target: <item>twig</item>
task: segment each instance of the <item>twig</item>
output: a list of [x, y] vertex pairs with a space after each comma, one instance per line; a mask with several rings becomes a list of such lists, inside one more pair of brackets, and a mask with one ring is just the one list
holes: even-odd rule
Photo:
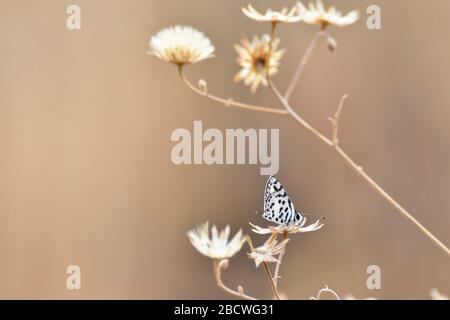
[[328, 36], [328, 35], [325, 31], [321, 31], [317, 33], [308, 47], [298, 66], [296, 71], [292, 79], [284, 97], [287, 102], [290, 98], [295, 88], [296, 88], [301, 75], [306, 65], [309, 60], [318, 41], [322, 36]]
[[272, 275], [269, 267], [267, 262], [263, 262], [264, 267], [269, 279], [272, 288], [274, 293], [277, 300], [281, 300], [280, 297], [278, 290], [275, 283], [274, 284], [274, 279]]
[[268, 85], [275, 94], [283, 106], [286, 110], [291, 116], [292, 117], [304, 127], [323, 142], [329, 146], [334, 146], [333, 142], [313, 127], [294, 111], [287, 101], [273, 83], [271, 80]]
[[270, 60], [272, 55], [273, 49], [273, 43], [276, 29], [277, 25], [277, 22], [272, 22], [271, 24], [271, 28], [269, 44], [269, 49], [268, 58], [265, 67], [265, 72], [267, 80], [271, 79], [270, 78]]
[[[282, 251], [280, 253], [277, 260], [278, 260], [276, 264], [274, 275], [273, 280], [274, 278], [274, 283], [276, 288], [278, 288], [278, 279], [280, 278], [279, 275], [279, 271], [281, 266], [282, 260], [286, 251], [286, 246], [284, 246]], [[287, 239], [287, 233], [283, 233], [283, 241]]]
[[335, 115], [334, 116], [329, 118], [329, 119], [332, 123], [333, 127], [333, 131], [332, 140], [334, 144], [335, 148], [339, 143], [339, 138], [338, 134], [340, 117], [346, 100], [348, 97], [348, 95], [344, 95], [341, 99]]
[[222, 289], [226, 292], [234, 296], [247, 300], [259, 300], [245, 294], [243, 289], [240, 285], [238, 288], [238, 291], [233, 290], [226, 286], [223, 282], [221, 277], [222, 273], [223, 270], [227, 269], [229, 265], [229, 261], [227, 260], [223, 260], [219, 261], [217, 260], [213, 260], [213, 266], [214, 274], [217, 286]]
[[[274, 281], [274, 277], [273, 277], [268, 264], [267, 262], [263, 262], [264, 267], [269, 279], [272, 289], [277, 300], [280, 300], [280, 296], [276, 285]], [[255, 250], [251, 237], [247, 235], [247, 242], [252, 252]], [[273, 233], [267, 241], [266, 243], [276, 240], [277, 234]], [[284, 251], [284, 247], [283, 245], [283, 249]]]
[[384, 200], [397, 210], [401, 214], [411, 222], [436, 245], [440, 248], [450, 257], [450, 250], [435, 236], [428, 230], [381, 187], [365, 172], [363, 168], [355, 163], [353, 159], [349, 156], [333, 141], [329, 139], [315, 129], [294, 111], [287, 101], [280, 93], [271, 80], [269, 86], [285, 108], [294, 119], [323, 142], [334, 149], [352, 169], [368, 183], [370, 187], [374, 189], [377, 193], [381, 195]]
[[285, 110], [251, 105], [239, 102], [237, 102], [230, 98], [224, 99], [208, 93], [205, 84], [202, 85], [203, 88], [201, 90], [188, 81], [184, 74], [183, 70], [183, 66], [180, 65], [178, 69], [179, 70], [179, 74], [183, 82], [192, 90], [198, 94], [206, 97], [216, 102], [223, 104], [228, 107], [232, 106], [239, 108], [259, 112], [277, 114], [282, 115], [286, 115], [287, 113]]
[[296, 73], [290, 84], [285, 96], [282, 95], [270, 78], [268, 78], [269, 86], [280, 101], [283, 106], [290, 115], [305, 128], [327, 145], [334, 148], [337, 152], [354, 171], [360, 176], [377, 192], [383, 197], [383, 199], [396, 209], [406, 218], [411, 222], [433, 242], [445, 252], [450, 257], [450, 250], [435, 236], [427, 229], [382, 188], [366, 173], [362, 167], [358, 165], [340, 148], [338, 134], [340, 117], [347, 95], [344, 95], [340, 102], [336, 113], [334, 117], [330, 118], [333, 125], [333, 135], [331, 140], [317, 130], [306, 121], [293, 110], [289, 103], [290, 96], [297, 84], [304, 67], [308, 61], [317, 42], [321, 36], [327, 36], [330, 45], [336, 41], [322, 29], [313, 39], [301, 61]]
[[450, 257], [450, 250], [435, 236], [426, 228], [404, 208], [391, 196], [383, 189], [366, 173], [362, 167], [357, 165], [338, 145], [335, 149], [338, 153], [352, 169], [366, 181], [372, 189], [373, 189], [383, 197], [383, 199], [393, 207], [406, 218], [411, 222], [424, 234], [435, 244], [439, 247]]
[[321, 295], [324, 293], [329, 293], [333, 295], [336, 299], [337, 300], [341, 300], [337, 293], [334, 291], [328, 288], [328, 286], [324, 286], [326, 287], [322, 289], [318, 292], [317, 298], [313, 297], [310, 297], [310, 300], [320, 300]]

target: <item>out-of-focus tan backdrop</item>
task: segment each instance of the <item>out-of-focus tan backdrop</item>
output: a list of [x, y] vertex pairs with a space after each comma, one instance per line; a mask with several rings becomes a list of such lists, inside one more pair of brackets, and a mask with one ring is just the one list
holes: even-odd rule
[[[267, 25], [248, 20], [239, 9], [249, 1], [153, 0], [32, 0], [28, 1], [0, 0], [0, 298], [113, 298], [137, 299], [168, 298], [229, 298], [214, 285], [210, 261], [196, 252], [186, 238], [186, 231], [205, 220], [249, 232], [248, 222], [266, 225], [254, 212], [262, 210], [264, 181], [257, 166], [174, 166], [170, 159], [172, 130], [179, 128], [192, 130], [193, 120], [202, 120], [206, 128], [281, 128], [280, 178], [299, 209], [329, 217], [322, 231], [298, 236], [292, 239], [282, 268], [281, 291], [293, 299], [306, 299], [327, 284], [342, 295], [351, 293], [358, 297], [427, 299], [433, 286], [450, 293], [449, 259], [356, 176], [330, 149], [324, 146], [291, 119], [224, 108], [190, 92], [179, 80], [174, 67], [146, 54], [150, 36], [172, 24], [188, 24], [205, 32], [217, 47], [216, 58], [188, 68], [187, 74], [194, 81], [207, 78], [211, 92], [278, 108], [277, 102], [266, 88], [253, 97], [245, 86], [231, 82], [238, 69], [233, 45], [243, 35], [267, 33]], [[352, 27], [329, 29], [339, 42], [338, 50], [331, 55], [323, 43], [316, 50], [291, 101], [297, 110], [322, 131], [330, 132], [329, 118], [343, 92], [350, 95], [341, 126], [342, 146], [384, 187], [445, 243], [450, 245], [450, 80], [449, 1], [426, 0], [376, 1], [382, 9], [382, 31], [369, 31], [366, 27], [366, 8], [375, 1], [338, 1], [332, 2], [345, 11], [356, 8], [362, 13], [362, 20]], [[317, 28], [303, 24], [281, 26], [278, 34], [287, 52], [275, 81], [284, 88]], [[249, 293], [268, 298], [271, 292], [262, 269], [256, 270], [242, 249], [223, 278], [232, 287], [242, 284]], [[366, 287], [366, 267], [378, 264], [382, 270], [382, 291], [369, 291]], [[82, 291], [66, 290], [66, 268], [73, 263], [82, 269]], [[82, 8], [82, 30], [66, 30], [67, 5], [76, 4]], [[258, 9], [291, 5], [295, 1], [253, 1]]]

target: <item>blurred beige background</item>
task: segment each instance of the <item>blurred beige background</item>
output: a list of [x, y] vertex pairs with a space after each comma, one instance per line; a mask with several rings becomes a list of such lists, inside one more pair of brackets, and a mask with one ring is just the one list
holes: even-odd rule
[[[254, 212], [261, 211], [265, 178], [259, 175], [259, 166], [174, 166], [170, 159], [172, 130], [192, 127], [194, 120], [202, 120], [206, 128], [281, 128], [280, 178], [299, 210], [326, 215], [329, 219], [323, 231], [294, 237], [282, 268], [281, 291], [295, 299], [306, 299], [327, 284], [341, 294], [351, 293], [358, 297], [428, 299], [431, 287], [450, 294], [449, 259], [377, 195], [332, 152], [290, 119], [224, 108], [191, 93], [178, 79], [175, 68], [145, 54], [150, 36], [170, 24], [189, 24], [207, 33], [217, 48], [217, 58], [191, 67], [186, 72], [191, 79], [207, 78], [211, 92], [259, 104], [279, 106], [266, 88], [253, 97], [244, 85], [233, 85], [232, 78], [238, 70], [232, 45], [244, 34], [267, 32], [267, 26], [248, 20], [239, 9], [249, 1], [163, 0], [73, 0], [0, 0], [0, 298], [63, 298], [162, 299], [171, 298], [204, 299], [229, 298], [214, 285], [210, 261], [197, 253], [187, 240], [186, 231], [205, 220], [249, 232], [248, 221], [266, 225]], [[342, 145], [373, 177], [445, 243], [450, 246], [450, 63], [449, 18], [450, 2], [444, 0], [331, 1], [346, 11], [357, 7], [364, 16], [354, 27], [329, 29], [339, 42], [339, 49], [331, 55], [324, 46], [318, 47], [293, 98], [294, 107], [322, 131], [330, 132], [328, 119], [343, 92], [350, 95], [341, 126]], [[280, 27], [281, 44], [288, 50], [276, 82], [284, 89], [316, 28], [302, 24]], [[223, 279], [234, 288], [241, 283], [249, 293], [270, 298], [270, 289], [262, 269], [256, 271], [243, 250], [232, 262]], [[382, 7], [383, 31], [369, 31], [365, 25], [365, 9], [374, 2]], [[76, 264], [82, 268], [82, 290], [77, 292], [66, 290], [66, 266]], [[366, 267], [375, 264], [382, 268], [382, 291], [369, 291], [366, 287]], [[66, 30], [67, 5], [78, 4], [82, 11], [82, 30]], [[253, 1], [257, 8], [289, 6], [295, 1]]]

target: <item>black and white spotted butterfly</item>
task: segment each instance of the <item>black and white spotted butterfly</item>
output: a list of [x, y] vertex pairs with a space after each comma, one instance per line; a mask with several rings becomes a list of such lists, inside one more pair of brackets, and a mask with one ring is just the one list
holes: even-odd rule
[[293, 203], [289, 197], [286, 191], [282, 185], [275, 177], [271, 176], [268, 180], [266, 184], [264, 198], [264, 209], [263, 218], [281, 225], [288, 227], [303, 221], [304, 215], [296, 211]]

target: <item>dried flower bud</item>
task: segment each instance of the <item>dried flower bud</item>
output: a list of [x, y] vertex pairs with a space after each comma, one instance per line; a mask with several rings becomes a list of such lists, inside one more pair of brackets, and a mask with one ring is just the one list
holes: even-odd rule
[[253, 259], [257, 268], [262, 263], [275, 263], [279, 261], [274, 257], [279, 255], [284, 249], [289, 239], [287, 239], [278, 244], [276, 237], [272, 235], [264, 244], [263, 246], [256, 248], [250, 248], [253, 250], [248, 254], [249, 258]]
[[333, 52], [337, 47], [337, 42], [333, 37], [329, 36], [328, 35], [327, 40], [329, 50]]
[[204, 79], [200, 79], [198, 83], [198, 86], [200, 90], [201, 90], [204, 95], [207, 95], [208, 93], [208, 87], [207, 83]]

